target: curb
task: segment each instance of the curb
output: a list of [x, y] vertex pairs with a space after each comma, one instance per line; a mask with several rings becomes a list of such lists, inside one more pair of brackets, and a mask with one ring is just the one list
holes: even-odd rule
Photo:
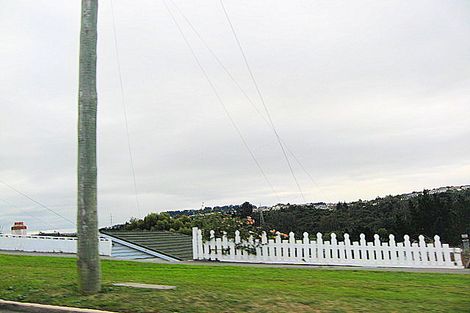
[[115, 313], [115, 312], [90, 309], [84, 309], [78, 308], [57, 306], [40, 304], [32, 303], [27, 303], [11, 301], [3, 300], [0, 299], [0, 309], [4, 309], [9, 310], [22, 312], [39, 313]]

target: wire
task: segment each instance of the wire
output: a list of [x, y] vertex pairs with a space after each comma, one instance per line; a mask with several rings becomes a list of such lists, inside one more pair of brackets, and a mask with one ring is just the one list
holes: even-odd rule
[[49, 211], [67, 221], [75, 226], [76, 226], [76, 223], [67, 218], [53, 210], [48, 207], [44, 204], [32, 198], [28, 195], [18, 190], [4, 181], [0, 180], [0, 184], [1, 183], [17, 193], [28, 199], [33, 202]]
[[238, 82], [228, 69], [222, 62], [215, 52], [210, 47], [188, 18], [179, 8], [173, 0], [169, 0], [177, 10], [180, 15], [182, 16], [193, 31], [205, 47], [214, 58], [219, 65], [241, 92], [257, 112], [269, 126], [269, 123], [258, 109], [257, 107], [243, 88]]
[[220, 0], [221, 5], [228, 23], [229, 23], [231, 31], [234, 37], [250, 76], [259, 97], [263, 106], [274, 133], [276, 137], [292, 176], [303, 200], [306, 201], [305, 197], [298, 181], [293, 170], [292, 166], [284, 147], [281, 141], [278, 133], [272, 119], [264, 99], [254, 75], [249, 64], [245, 53], [240, 42], [233, 25], [231, 21], [227, 11], [223, 3], [223, 0]]
[[290, 153], [296, 162], [308, 177], [312, 183], [313, 184], [318, 188], [326, 199], [326, 201], [331, 202], [331, 197], [330, 199], [327, 195], [326, 196], [324, 191], [321, 191], [322, 188], [320, 187], [313, 177], [306, 169], [299, 159], [298, 158], [288, 147], [284, 141], [283, 142], [283, 143], [286, 149], [286, 151]]
[[140, 218], [140, 205], [138, 195], [138, 190], [136, 180], [134, 161], [131, 144], [128, 121], [127, 107], [125, 101], [123, 83], [121, 67], [119, 53], [115, 18], [113, 0], [111, 0], [110, 3], [111, 4], [112, 22], [113, 34], [117, 65], [120, 89], [121, 99], [124, 115], [126, 133], [127, 137], [127, 141], [132, 173], [135, 196], [135, 199], [138, 216]]
[[[268, 120], [259, 110], [251, 98], [240, 84], [235, 78], [230, 71], [223, 63], [212, 48], [208, 45], [206, 40], [202, 36], [189, 19], [181, 10], [178, 6], [173, 0], [169, 0], [186, 22], [204, 46], [214, 58], [218, 64], [232, 81], [241, 92], [245, 98], [252, 106], [266, 124], [267, 126], [271, 128], [271, 126]], [[320, 187], [311, 174], [307, 170], [300, 160], [288, 146], [282, 138], [280, 139], [287, 152], [291, 155], [302, 170], [305, 173], [312, 183], [314, 185], [320, 190]]]
[[255, 156], [237, 125], [232, 117], [225, 104], [212, 81], [205, 70], [195, 52], [184, 33], [169, 6], [166, 0], [162, 0], [167, 10], [181, 35], [190, 51], [194, 59], [217, 99], [219, 103], [223, 108], [224, 111], [241, 140], [243, 144], [249, 153], [256, 166], [267, 183], [271, 189], [278, 199], [280, 201], [279, 197], [273, 186]]
[[48, 222], [46, 222], [37, 216], [32, 215], [28, 213], [24, 210], [18, 210], [17, 207], [19, 206], [14, 205], [10, 202], [4, 199], [1, 199], [0, 197], [0, 201], [4, 202], [6, 204], [11, 207], [13, 207], [19, 211], [19, 213], [23, 213], [32, 218], [35, 219], [40, 222], [44, 225], [52, 226], [51, 229], [51, 230], [54, 228], [53, 225]]

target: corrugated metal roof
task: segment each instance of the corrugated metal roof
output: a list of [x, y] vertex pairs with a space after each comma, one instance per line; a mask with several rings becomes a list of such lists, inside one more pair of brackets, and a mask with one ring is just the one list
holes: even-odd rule
[[111, 256], [115, 258], [131, 260], [138, 259], [143, 259], [154, 258], [154, 256], [148, 254], [134, 249], [123, 245], [114, 241], [112, 244], [112, 254]]
[[192, 237], [190, 236], [172, 232], [158, 231], [112, 231], [114, 232], [105, 231], [103, 233], [131, 243], [180, 260], [192, 260]]

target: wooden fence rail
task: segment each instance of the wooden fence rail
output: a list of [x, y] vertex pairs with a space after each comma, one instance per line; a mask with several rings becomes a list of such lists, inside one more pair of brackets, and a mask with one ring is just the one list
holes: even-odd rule
[[381, 242], [378, 235], [374, 235], [374, 242], [366, 242], [365, 235], [361, 233], [359, 241], [351, 241], [349, 234], [344, 234], [344, 241], [338, 241], [336, 234], [332, 233], [329, 241], [323, 240], [321, 232], [316, 234], [316, 240], [310, 240], [309, 234], [305, 232], [302, 240], [296, 240], [294, 233], [290, 233], [288, 239], [283, 240], [279, 234], [273, 239], [269, 239], [264, 232], [260, 239], [241, 240], [239, 231], [235, 231], [235, 239], [230, 239], [225, 235], [220, 238], [215, 238], [214, 231], [210, 231], [210, 240], [203, 241], [202, 231], [195, 227], [193, 231], [193, 259], [198, 260], [207, 260], [227, 262], [268, 263], [330, 265], [382, 267], [446, 268], [463, 268], [460, 248], [450, 248], [448, 244], [441, 244], [440, 239], [436, 234], [433, 243], [426, 243], [423, 236], [419, 236], [419, 241], [411, 244], [409, 236], [405, 234], [403, 242], [396, 242], [394, 235], [389, 235], [389, 242]]

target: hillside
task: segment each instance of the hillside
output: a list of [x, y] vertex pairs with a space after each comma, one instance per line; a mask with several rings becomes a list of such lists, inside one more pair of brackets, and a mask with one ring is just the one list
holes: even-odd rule
[[[206, 230], [213, 229], [219, 232], [225, 230], [229, 232], [239, 228], [242, 232], [265, 230], [269, 231], [274, 230], [286, 233], [292, 231], [299, 236], [304, 232], [314, 233], [321, 232], [327, 236], [334, 231], [340, 238], [345, 231], [350, 234], [352, 238], [358, 238], [360, 233], [364, 233], [369, 239], [376, 233], [386, 240], [389, 234], [393, 234], [399, 238], [408, 233], [413, 240], [421, 234], [430, 239], [437, 234], [441, 237], [442, 241], [458, 246], [461, 242], [461, 233], [470, 233], [470, 185], [444, 187], [392, 196], [380, 197], [370, 201], [341, 202], [336, 204], [326, 203], [290, 204], [278, 204], [272, 207], [255, 207], [247, 202], [242, 205], [231, 205], [212, 208], [208, 207], [198, 210], [188, 210], [149, 214], [143, 219], [134, 219], [124, 224], [114, 226], [108, 230], [168, 230], [191, 235], [191, 227], [196, 226]], [[247, 223], [246, 216], [254, 217], [254, 223]]]
[[415, 239], [420, 233], [431, 239], [436, 234], [440, 235], [443, 241], [453, 244], [460, 244], [460, 234], [470, 232], [470, 187], [448, 187], [394, 196], [389, 196], [368, 201], [358, 201], [347, 203], [339, 203], [326, 210], [309, 205], [290, 205], [278, 210], [268, 210], [261, 212], [254, 212], [255, 219], [260, 219], [262, 213], [264, 221], [263, 228], [270, 228], [285, 232], [292, 231], [299, 233], [306, 231], [328, 233], [333, 232], [340, 234], [346, 232], [357, 238], [361, 232], [370, 238], [376, 233], [385, 239], [390, 233], [400, 237], [407, 234]]

